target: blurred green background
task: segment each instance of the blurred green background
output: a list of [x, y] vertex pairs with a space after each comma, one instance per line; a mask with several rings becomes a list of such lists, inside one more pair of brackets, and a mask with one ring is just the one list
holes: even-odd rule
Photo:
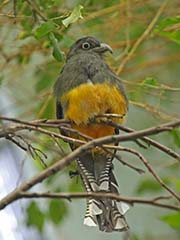
[[[122, 79], [127, 92], [130, 104], [126, 125], [135, 129], [141, 129], [165, 122], [171, 121], [179, 118], [180, 114], [180, 12], [179, 0], [168, 1], [160, 0], [113, 0], [109, 1], [81, 0], [12, 0], [0, 0], [0, 115], [18, 118], [22, 120], [31, 120], [41, 118], [55, 119], [55, 103], [52, 94], [52, 87], [64, 63], [65, 55], [73, 42], [80, 37], [90, 35], [97, 37], [101, 41], [107, 43], [113, 48], [115, 54], [105, 57], [111, 67]], [[71, 201], [38, 199], [40, 200], [21, 200], [0, 212], [0, 223], [5, 224], [0, 226], [0, 239], [4, 240], [8, 233], [8, 240], [35, 240], [80, 239], [93, 240], [107, 239], [118, 240], [123, 239], [123, 234], [119, 233], [106, 234], [100, 232], [96, 229], [87, 227], [82, 224], [85, 211], [85, 200], [73, 200]], [[134, 205], [126, 215], [131, 229], [131, 240], [169, 239], [176, 240], [180, 238], [180, 214], [172, 211], [143, 205]], [[38, 158], [34, 160], [28, 155], [6, 141], [0, 141], [0, 186], [1, 196], [5, 195], [21, 182], [27, 179], [44, 168]], [[168, 194], [153, 179], [149, 172], [139, 175], [116, 161], [115, 170], [122, 196], [152, 197], [158, 195]], [[178, 192], [180, 188], [180, 180], [178, 176], [180, 168], [175, 160], [151, 146], [146, 149], [141, 148], [131, 141], [122, 145], [136, 149], [146, 157], [156, 171], [172, 189]], [[67, 173], [71, 167], [50, 178], [32, 190], [40, 191], [82, 191], [80, 180], [75, 178], [71, 179]], [[50, 138], [38, 134], [28, 133], [26, 137], [37, 147], [46, 153], [48, 157], [45, 164], [49, 165], [60, 159], [62, 155]], [[165, 133], [152, 137], [155, 139], [178, 152], [180, 145], [180, 137], [178, 129], [169, 133]], [[138, 47], [128, 62], [122, 66], [124, 60], [136, 42], [147, 28], [158, 12], [160, 13], [152, 30]], [[144, 168], [139, 160], [128, 154], [121, 153], [122, 158], [135, 165]], [[60, 142], [65, 151], [70, 151], [66, 143]], [[165, 9], [159, 10], [165, 2], [167, 2]]]

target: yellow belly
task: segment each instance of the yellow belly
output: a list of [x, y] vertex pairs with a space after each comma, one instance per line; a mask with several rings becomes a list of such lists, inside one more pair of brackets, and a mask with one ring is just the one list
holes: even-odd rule
[[[86, 83], [88, 84], [83, 84], [71, 90], [67, 93], [62, 96], [60, 100], [62, 104], [64, 110], [65, 118], [71, 120], [73, 123], [73, 127], [79, 131], [91, 137], [96, 138], [108, 135], [112, 135], [114, 132], [114, 128], [106, 125], [94, 124], [89, 124], [90, 120], [94, 119], [95, 116], [100, 115], [107, 113], [119, 114], [124, 116], [127, 111], [127, 103], [124, 97], [121, 93], [119, 89], [115, 86], [106, 83], [98, 84], [94, 84]], [[119, 123], [123, 123], [123, 118], [115, 118], [112, 120]]]

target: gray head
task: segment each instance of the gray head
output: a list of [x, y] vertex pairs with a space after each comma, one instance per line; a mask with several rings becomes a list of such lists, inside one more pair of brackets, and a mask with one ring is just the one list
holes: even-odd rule
[[68, 59], [74, 55], [76, 54], [87, 53], [95, 53], [100, 55], [101, 57], [105, 52], [110, 51], [108, 52], [112, 53], [112, 48], [108, 45], [104, 43], [102, 43], [95, 38], [91, 36], [87, 36], [82, 38], [81, 38], [76, 41], [71, 47], [68, 53], [67, 58]]

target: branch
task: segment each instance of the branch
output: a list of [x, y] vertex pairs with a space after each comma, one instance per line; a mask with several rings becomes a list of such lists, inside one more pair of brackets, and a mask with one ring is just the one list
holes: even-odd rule
[[133, 154], [137, 156], [143, 163], [148, 170], [153, 176], [162, 187], [164, 188], [170, 193], [178, 200], [180, 201], [180, 196], [174, 192], [171, 188], [167, 186], [168, 185], [164, 183], [162, 179], [158, 176], [150, 165], [148, 161], [141, 155], [143, 154], [141, 154], [135, 150], [130, 148], [117, 146], [107, 146], [107, 148], [110, 147], [112, 149], [120, 150], [121, 151], [125, 151]]
[[152, 30], [160, 16], [164, 10], [167, 5], [168, 1], [168, 0], [164, 1], [163, 1], [162, 5], [161, 5], [156, 14], [146, 29], [143, 33], [137, 40], [132, 47], [132, 48], [129, 52], [127, 56], [123, 59], [116, 73], [119, 75], [122, 71], [127, 62], [130, 60], [140, 44], [142, 43]]
[[61, 193], [57, 193], [45, 192], [41, 193], [31, 192], [32, 193], [21, 192], [20, 194], [20, 198], [49, 198], [66, 199], [70, 201], [72, 199], [83, 198], [87, 198], [91, 197], [99, 199], [104, 198], [108, 198], [128, 203], [132, 205], [135, 204], [145, 204], [154, 206], [159, 207], [165, 208], [173, 210], [180, 210], [180, 206], [179, 206], [168, 204], [158, 202], [159, 200], [170, 199], [171, 199], [171, 196], [158, 196], [150, 199], [146, 199], [133, 197], [126, 197], [120, 196], [116, 194], [103, 192], [96, 192], [98, 193], [92, 192], [85, 192], [67, 193], [63, 192]]
[[[73, 141], [73, 139], [62, 135], [61, 134], [57, 134], [53, 132], [48, 132], [48, 131], [41, 128], [38, 126], [42, 126], [53, 128], [59, 128], [61, 123], [64, 124], [64, 123], [69, 124], [70, 122], [66, 120], [62, 119], [63, 120], [38, 120], [30, 122], [18, 120], [13, 118], [1, 117], [0, 116], [0, 120], [4, 120], [17, 122], [21, 123], [23, 123], [16, 126], [11, 127], [3, 129], [0, 130], [0, 138], [6, 137], [8, 133], [12, 133], [21, 130], [29, 130], [38, 131], [48, 135], [53, 134], [62, 139], [68, 142], [69, 139], [69, 141]], [[162, 133], [160, 132], [170, 131], [175, 128], [180, 127], [180, 120], [175, 120], [177, 121], [174, 121], [163, 124], [153, 127], [145, 129], [146, 130], [134, 131], [133, 133], [121, 135], [117, 135], [109, 136], [93, 140], [98, 143], [102, 141], [102, 144], [107, 143], [125, 141], [134, 140], [138, 138], [142, 138], [146, 136], [157, 134]], [[84, 142], [79, 140], [79, 144]], [[118, 125], [119, 129], [122, 125]]]
[[47, 21], [48, 20], [41, 12], [39, 8], [34, 1], [28, 0], [25, 1], [27, 2], [30, 7], [31, 5], [31, 9], [32, 8], [35, 13], [36, 11], [36, 13], [43, 21]]
[[[141, 137], [140, 139], [149, 144], [155, 147], [164, 152], [170, 156], [174, 158], [179, 161], [180, 161], [180, 155], [171, 149], [150, 138], [146, 137]], [[117, 123], [115, 123], [111, 121], [102, 121], [102, 123], [105, 123], [109, 125], [119, 129], [125, 132], [131, 133], [136, 131], [131, 128], [121, 125]]]
[[[103, 144], [116, 143], [125, 141], [129, 141], [144, 137], [145, 136], [159, 133], [164, 131], [168, 131], [176, 127], [180, 126], [180, 120], [178, 121], [172, 122], [143, 130], [121, 135], [116, 135], [104, 137], [92, 140], [79, 147], [68, 155], [62, 159], [61, 159], [54, 164], [32, 178], [13, 191], [5, 197], [0, 201], [0, 209], [2, 209], [9, 204], [16, 200], [20, 197], [20, 193], [28, 190], [33, 186], [41, 182], [50, 176], [56, 173], [64, 168], [69, 165], [75, 159], [85, 152], [97, 146], [102, 146]], [[27, 126], [33, 129], [31, 130], [39, 131], [49, 135], [52, 136], [52, 134], [57, 136], [58, 138], [58, 134], [42, 129], [37, 128], [39, 127], [31, 126]], [[59, 135], [60, 139], [63, 136]], [[180, 199], [179, 195], [177, 199]]]

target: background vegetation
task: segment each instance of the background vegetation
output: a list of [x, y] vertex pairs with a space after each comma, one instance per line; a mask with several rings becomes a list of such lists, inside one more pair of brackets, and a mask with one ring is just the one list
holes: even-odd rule
[[[112, 69], [123, 79], [130, 103], [130, 107], [126, 125], [135, 129], [142, 129], [179, 118], [180, 92], [180, 68], [179, 64], [180, 58], [180, 12], [178, 0], [167, 1], [161, 0], [114, 0], [110, 1], [78, 0], [33, 0], [0, 0], [0, 115], [13, 117], [23, 120], [44, 119], [55, 119], [55, 106], [52, 94], [52, 87], [64, 63], [65, 55], [71, 45], [77, 38], [87, 35], [91, 35], [110, 45], [114, 51], [113, 56], [108, 55], [107, 60]], [[14, 231], [25, 232], [22, 239], [82, 239], [121, 239], [118, 234], [107, 235], [82, 225], [82, 220], [85, 209], [85, 200], [76, 200], [70, 203], [65, 200], [23, 200], [15, 206], [21, 209], [21, 214], [16, 216], [18, 224]], [[127, 215], [131, 230], [131, 239], [173, 239], [179, 239], [180, 229], [180, 214], [144, 205], [134, 205]], [[118, 177], [122, 194], [126, 196], [139, 196], [152, 197], [158, 194], [165, 194], [165, 190], [154, 181], [147, 171], [144, 175], [138, 175], [127, 168], [116, 163], [116, 173]], [[146, 149], [141, 148], [133, 143], [127, 143], [122, 145], [132, 147], [144, 154], [154, 168], [167, 184], [178, 193], [180, 189], [180, 181], [178, 177], [179, 167], [178, 162], [165, 154], [150, 146]], [[33, 160], [28, 154], [16, 149], [6, 141], [1, 141], [0, 149], [2, 153], [8, 144], [16, 166], [17, 179], [13, 179], [15, 184], [10, 190], [14, 188], [18, 181], [23, 181], [43, 169], [43, 165], [38, 156]], [[76, 178], [70, 179], [68, 175], [69, 168], [51, 177], [35, 189], [37, 190], [68, 191], [82, 191], [81, 184]], [[53, 142], [47, 137], [29, 133], [29, 139], [47, 155], [46, 164], [50, 165], [61, 157]], [[174, 130], [169, 133], [164, 133], [153, 138], [178, 152], [180, 145], [179, 130]], [[135, 158], [126, 154], [122, 154], [123, 159], [140, 166], [141, 164]], [[8, 154], [0, 160], [0, 163], [4, 161], [8, 172], [13, 173], [8, 160]], [[70, 151], [68, 147], [63, 141], [59, 142], [66, 152]]]

